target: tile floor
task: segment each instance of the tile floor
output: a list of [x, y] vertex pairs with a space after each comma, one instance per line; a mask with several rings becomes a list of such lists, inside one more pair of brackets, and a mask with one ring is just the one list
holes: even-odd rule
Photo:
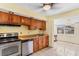
[[79, 56], [79, 45], [69, 43], [65, 42], [57, 41], [58, 42], [54, 42], [54, 44], [53, 48], [48, 47], [48, 48], [43, 49], [35, 53], [34, 53], [31, 55], [29, 56]]
[[32, 55], [29, 56], [56, 56], [57, 55], [55, 49], [53, 48], [47, 47], [49, 48], [42, 49], [42, 50], [32, 54]]

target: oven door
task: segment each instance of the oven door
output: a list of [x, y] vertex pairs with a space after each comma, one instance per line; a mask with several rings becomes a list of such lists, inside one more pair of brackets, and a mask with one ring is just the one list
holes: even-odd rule
[[0, 55], [3, 56], [16, 56], [21, 55], [21, 42], [19, 41], [15, 42], [14, 42], [3, 44], [0, 45]]

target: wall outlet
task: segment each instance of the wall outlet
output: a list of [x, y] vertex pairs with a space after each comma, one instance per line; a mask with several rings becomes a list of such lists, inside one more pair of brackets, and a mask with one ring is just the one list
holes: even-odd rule
[[19, 33], [22, 34], [22, 32]]

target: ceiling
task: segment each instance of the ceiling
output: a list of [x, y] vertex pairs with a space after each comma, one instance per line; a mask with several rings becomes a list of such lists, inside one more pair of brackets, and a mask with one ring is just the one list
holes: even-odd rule
[[78, 8], [79, 8], [79, 3], [55, 3], [52, 9], [48, 10], [49, 11], [44, 11], [42, 7], [44, 5], [41, 3], [17, 3], [17, 5], [21, 6], [19, 7], [27, 8], [33, 11], [34, 12], [36, 12], [42, 15], [48, 15], [46, 16], [53, 15], [54, 15], [65, 12]]

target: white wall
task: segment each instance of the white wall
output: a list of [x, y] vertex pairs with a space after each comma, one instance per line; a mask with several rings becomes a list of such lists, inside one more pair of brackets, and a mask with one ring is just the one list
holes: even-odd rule
[[49, 46], [52, 47], [53, 47], [54, 41], [54, 36], [53, 38], [54, 34], [54, 27], [53, 29], [54, 25], [54, 19], [52, 17], [48, 16], [45, 18], [47, 18], [46, 31], [47, 34], [48, 32], [49, 36]]
[[[56, 34], [58, 35], [58, 38], [56, 39], [63, 41], [71, 42], [74, 43], [79, 44], [79, 15], [73, 15], [75, 16], [71, 16], [63, 18], [63, 17], [55, 19], [54, 28], [54, 34]], [[57, 34], [57, 31], [56, 32], [57, 28], [57, 27], [55, 26], [59, 24], [66, 25], [70, 25], [74, 27], [75, 31], [74, 34]]]

